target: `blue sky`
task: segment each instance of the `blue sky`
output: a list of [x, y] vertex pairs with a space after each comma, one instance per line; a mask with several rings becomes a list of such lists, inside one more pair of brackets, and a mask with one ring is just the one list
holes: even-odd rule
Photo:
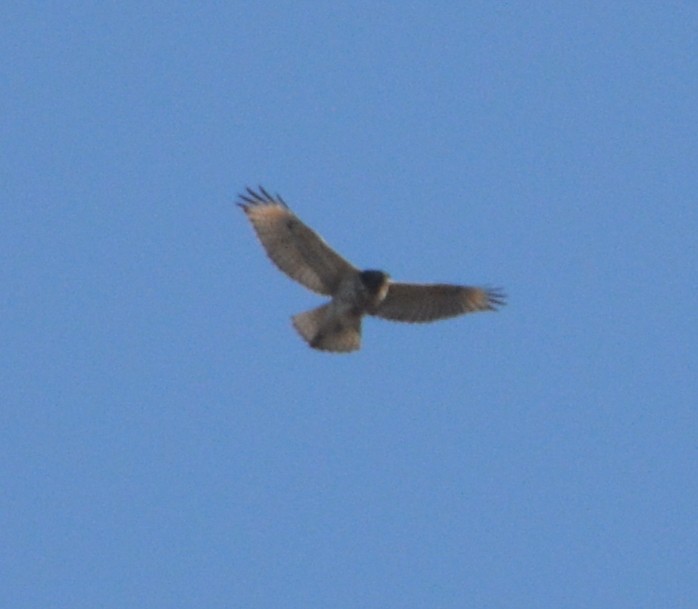
[[[1, 314], [0, 319], [0, 606], [16, 609], [122, 607], [369, 608], [694, 608], [698, 603], [698, 333], [695, 313], [698, 221], [698, 9], [690, 3], [441, 2], [21, 3], [8, 3], [0, 21]], [[357, 266], [384, 269], [397, 279], [504, 286], [510, 302], [502, 311], [416, 327], [367, 319], [362, 351], [347, 357], [307, 349], [290, 325], [289, 317], [322, 301], [272, 268], [234, 199], [245, 186], [261, 184], [282, 195], [297, 213]]]

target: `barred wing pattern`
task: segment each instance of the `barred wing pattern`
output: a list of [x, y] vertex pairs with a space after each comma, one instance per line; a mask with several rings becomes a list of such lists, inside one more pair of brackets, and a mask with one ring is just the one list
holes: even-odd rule
[[477, 311], [493, 311], [504, 304], [504, 294], [500, 289], [440, 284], [416, 284], [391, 282], [386, 297], [371, 314], [388, 320], [408, 322], [428, 322]]
[[287, 206], [280, 196], [273, 197], [260, 187], [258, 193], [248, 188], [246, 194], [240, 195], [240, 206], [245, 211], [269, 257], [284, 273], [313, 291], [326, 295], [334, 294], [342, 278], [350, 273], [357, 272], [356, 268], [332, 249], [321, 237], [301, 221]]

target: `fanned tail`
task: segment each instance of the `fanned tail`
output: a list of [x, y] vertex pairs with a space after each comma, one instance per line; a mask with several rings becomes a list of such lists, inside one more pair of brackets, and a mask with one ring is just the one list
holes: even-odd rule
[[334, 352], [349, 352], [359, 349], [361, 344], [361, 316], [346, 314], [337, 314], [332, 311], [331, 302], [314, 309], [295, 315], [292, 319], [294, 327], [312, 348]]

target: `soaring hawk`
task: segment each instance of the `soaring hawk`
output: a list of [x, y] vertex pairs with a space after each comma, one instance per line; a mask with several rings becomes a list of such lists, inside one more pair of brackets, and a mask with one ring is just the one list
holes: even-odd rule
[[504, 304], [505, 295], [500, 289], [442, 284], [422, 284], [395, 282], [385, 272], [377, 270], [359, 270], [332, 249], [325, 241], [294, 214], [279, 195], [272, 196], [260, 186], [258, 193], [248, 188], [238, 203], [247, 215], [268, 255], [280, 270], [312, 291], [331, 297], [330, 302], [292, 317], [293, 325], [310, 346], [316, 349], [334, 352], [350, 352], [360, 348], [362, 319], [365, 314], [390, 320], [408, 322], [428, 322], [478, 311], [493, 311]]

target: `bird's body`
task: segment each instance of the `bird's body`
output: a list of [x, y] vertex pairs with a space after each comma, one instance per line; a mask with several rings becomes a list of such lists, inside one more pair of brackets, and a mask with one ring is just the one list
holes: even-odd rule
[[349, 275], [342, 280], [335, 294], [330, 302], [317, 308], [293, 317], [294, 326], [312, 347], [323, 350], [334, 351], [349, 351], [360, 348], [361, 326], [362, 317], [369, 312], [377, 309], [388, 292], [388, 276], [380, 271], [366, 271]]
[[361, 344], [361, 321], [365, 314], [396, 321], [425, 322], [477, 311], [495, 310], [497, 306], [504, 304], [504, 297], [501, 290], [444, 284], [410, 284], [391, 281], [387, 273], [377, 270], [359, 270], [338, 254], [318, 235], [290, 211], [281, 197], [272, 197], [261, 186], [258, 193], [247, 188], [239, 203], [247, 215], [270, 258], [285, 273], [309, 289], [332, 298], [329, 302], [309, 311], [293, 316], [293, 325], [311, 347], [326, 351], [347, 352], [359, 349]]

